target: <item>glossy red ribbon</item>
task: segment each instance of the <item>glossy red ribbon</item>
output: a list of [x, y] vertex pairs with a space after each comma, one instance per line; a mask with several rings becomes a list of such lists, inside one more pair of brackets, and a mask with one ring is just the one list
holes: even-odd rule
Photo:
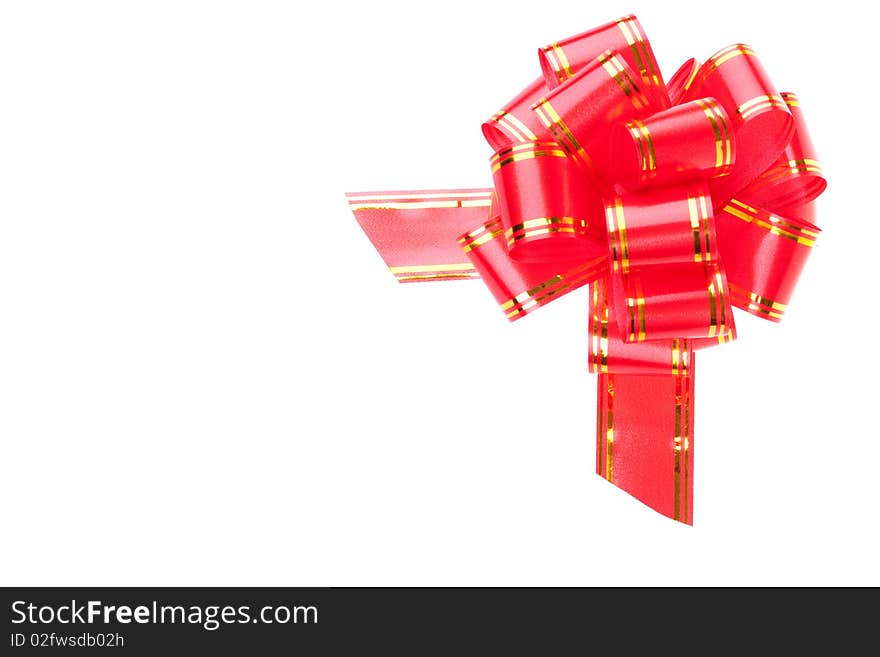
[[347, 194], [354, 215], [400, 282], [482, 278], [511, 322], [589, 282], [590, 370], [598, 374], [597, 433], [597, 473], [658, 511], [686, 524], [693, 521], [694, 350], [735, 339], [732, 305], [771, 321], [780, 321], [819, 230], [813, 223], [813, 201], [826, 187], [796, 96], [778, 92], [752, 49], [740, 43], [721, 50], [701, 65], [690, 59], [665, 83], [641, 24], [631, 15], [539, 49], [542, 75], [481, 126], [495, 152], [490, 161], [494, 188]]

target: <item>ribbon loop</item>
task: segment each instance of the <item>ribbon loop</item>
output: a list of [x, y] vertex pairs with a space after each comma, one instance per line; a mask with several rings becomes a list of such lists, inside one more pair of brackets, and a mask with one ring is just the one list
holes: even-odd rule
[[590, 344], [589, 370], [594, 373], [605, 373], [671, 375], [688, 374], [693, 356], [693, 348], [690, 340], [685, 339], [655, 340], [637, 343], [626, 343], [617, 322], [610, 317], [617, 314], [610, 291], [610, 281], [606, 276], [591, 284], [589, 324]]
[[491, 164], [505, 238], [511, 257], [524, 261], [555, 261], [575, 258], [590, 254], [591, 245], [583, 239], [591, 231], [601, 240], [602, 203], [598, 192], [591, 186], [557, 143], [535, 141], [506, 148], [495, 153], [491, 159]]
[[671, 105], [675, 106], [683, 102], [683, 98], [688, 92], [700, 68], [700, 62], [694, 58], [690, 58], [684, 62], [670, 79], [667, 85], [667, 90]]
[[564, 83], [584, 68], [591, 67], [597, 58], [607, 51], [619, 53], [629, 70], [635, 71], [638, 81], [652, 90], [650, 94], [659, 100], [659, 110], [669, 105], [662, 76], [651, 46], [637, 18], [631, 14], [590, 30], [539, 48], [539, 59], [547, 87], [552, 89]]
[[490, 146], [496, 151], [517, 143], [525, 143], [549, 137], [549, 133], [530, 108], [548, 92], [543, 78], [538, 78], [525, 88], [516, 96], [485, 122], [481, 126], [483, 134]]
[[670, 108], [642, 120], [636, 119], [615, 126], [611, 140], [611, 158], [609, 165], [612, 178], [631, 190], [674, 182], [721, 177], [730, 173], [735, 157], [735, 142], [729, 118], [723, 108], [712, 98], [704, 98]]
[[786, 218], [736, 199], [733, 199], [720, 210], [718, 222], [719, 245], [723, 248], [733, 305], [770, 321], [780, 321], [789, 303], [797, 281], [820, 231], [818, 227], [796, 218]]
[[614, 272], [627, 273], [633, 268], [655, 265], [711, 262], [718, 259], [712, 205], [706, 188], [702, 183], [684, 186], [653, 189], [640, 192], [617, 195], [605, 205], [608, 242]]
[[625, 275], [611, 277], [618, 327], [626, 343], [660, 339], [689, 338], [711, 338], [723, 343], [731, 337], [733, 318], [730, 295], [724, 270], [716, 263], [710, 263], [705, 266], [673, 265], [663, 267], [661, 273], [649, 268], [636, 269]]
[[795, 94], [790, 92], [782, 92], [781, 95], [794, 119], [794, 132], [791, 140], [777, 160], [738, 195], [758, 205], [763, 205], [777, 212], [797, 211], [792, 206], [812, 201], [823, 192], [827, 184], [805, 122], [800, 102]]
[[531, 263], [527, 263], [511, 258], [505, 245], [504, 230], [500, 215], [496, 215], [486, 223], [460, 237], [458, 241], [475, 270], [484, 281], [509, 321], [514, 321], [597, 278], [607, 270], [607, 252], [600, 242], [588, 242], [592, 248], [578, 261], [561, 262], [553, 260]]
[[753, 49], [745, 44], [735, 44], [719, 51], [702, 65], [684, 99], [688, 100], [704, 97], [714, 97], [730, 117], [735, 135], [738, 158], [729, 176], [715, 180], [711, 186], [713, 199], [720, 205], [749, 183], [775, 161], [791, 139], [794, 126], [793, 118], [784, 99], [770, 80]]

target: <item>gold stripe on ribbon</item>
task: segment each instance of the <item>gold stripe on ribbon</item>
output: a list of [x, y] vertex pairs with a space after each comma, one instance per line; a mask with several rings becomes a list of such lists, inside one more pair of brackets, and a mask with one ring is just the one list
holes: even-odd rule
[[[718, 344], [723, 344], [734, 341], [736, 338], [736, 334], [734, 325], [729, 325], [726, 332], [718, 336]], [[734, 296], [731, 292], [731, 300]]]
[[557, 80], [560, 84], [565, 81], [566, 78], [561, 64], [557, 58], [552, 45], [543, 49], [547, 60], [550, 64], [557, 78]]
[[458, 279], [478, 278], [479, 275], [471, 264], [454, 263], [456, 264], [435, 264], [429, 265], [395, 266], [389, 267], [390, 272], [400, 281], [435, 280]]
[[754, 56], [754, 51], [748, 46], [744, 44], [735, 44], [720, 51], [711, 57], [706, 63], [708, 72], [713, 71], [729, 60], [741, 55]]
[[710, 311], [710, 325], [708, 331], [707, 337], [714, 337], [723, 335], [727, 333], [726, 318], [726, 302], [724, 294], [724, 282], [721, 275], [720, 270], [716, 269], [710, 276], [707, 287], [709, 299]]
[[471, 279], [479, 278], [479, 274], [474, 269], [473, 271], [457, 273], [443, 273], [431, 274], [427, 273], [423, 274], [399, 275], [395, 276], [399, 282], [408, 282], [434, 280], [448, 280]]
[[491, 205], [491, 199], [486, 199], [447, 201], [400, 202], [378, 202], [358, 204], [350, 204], [350, 208], [354, 211], [363, 210], [394, 209], [399, 210], [426, 209], [433, 209], [467, 207], [487, 207]]
[[762, 95], [748, 100], [737, 107], [735, 114], [740, 116], [742, 120], [746, 120], [753, 115], [766, 109], [775, 107], [788, 108], [785, 102], [779, 95]]
[[693, 235], [694, 245], [694, 262], [710, 262], [712, 259], [710, 239], [709, 221], [710, 220], [706, 196], [702, 194], [695, 196], [689, 193], [688, 202], [689, 218]]
[[530, 310], [537, 306], [540, 302], [567, 289], [568, 285], [561, 275], [555, 275], [546, 281], [515, 296], [501, 305], [501, 309], [506, 312], [508, 319], [525, 314]]
[[454, 264], [439, 264], [389, 267], [390, 271], [395, 274], [407, 274], [421, 272], [459, 272], [473, 270], [473, 265], [466, 263], [456, 263]]
[[688, 339], [672, 339], [672, 374], [675, 376], [686, 376], [689, 374], [690, 356], [690, 348]]
[[627, 43], [631, 50], [636, 61], [637, 67], [642, 78], [652, 83], [656, 86], [660, 86], [660, 80], [657, 72], [654, 68], [654, 63], [650, 55], [646, 41], [643, 37], [638, 28], [635, 16], [630, 15], [616, 21]]
[[696, 78], [700, 68], [699, 63], [697, 62], [690, 73], [688, 78], [682, 87], [681, 93], [681, 97], [685, 96]]
[[581, 164], [587, 167], [592, 167], [592, 161], [569, 128], [562, 119], [550, 102], [545, 98], [540, 101], [532, 108], [560, 145]]
[[731, 292], [737, 299], [747, 303], [746, 310], [753, 313], [770, 317], [774, 319], [782, 319], [784, 313], [787, 309], [787, 305], [737, 286], [729, 285]]
[[710, 221], [709, 206], [711, 203], [705, 194], [699, 195], [699, 214], [702, 224], [702, 234], [704, 245], [704, 261], [708, 262], [712, 261], [712, 254], [710, 240]]
[[503, 227], [500, 219], [495, 219], [474, 230], [459, 238], [458, 241], [462, 246], [465, 253], [469, 252], [489, 242], [499, 236], [503, 234]]
[[500, 110], [489, 120], [496, 123], [517, 141], [521, 142], [536, 141], [537, 137], [523, 122], [514, 115], [504, 110]]
[[752, 223], [778, 236], [795, 241], [799, 244], [809, 247], [814, 247], [818, 232], [788, 222], [783, 219], [765, 211], [760, 211], [736, 199], [731, 199], [724, 211], [730, 215], [738, 218], [748, 223]]
[[613, 454], [614, 432], [614, 379], [612, 373], [607, 376], [605, 423], [606, 470], [605, 474], [606, 478], [609, 482], [613, 482]]
[[800, 107], [800, 102], [796, 94], [791, 92], [782, 92], [780, 95], [789, 107]]
[[514, 319], [526, 314], [543, 302], [576, 286], [585, 281], [591, 280], [607, 267], [607, 256], [599, 256], [563, 274], [559, 274], [515, 296], [501, 304], [501, 308], [509, 319]]
[[520, 144], [507, 148], [496, 153], [490, 160], [491, 169], [493, 174], [502, 167], [514, 162], [541, 157], [550, 157], [567, 158], [566, 152], [560, 148], [555, 143], [545, 142], [531, 142]]
[[646, 302], [640, 280], [638, 278], [635, 283], [636, 287], [635, 296], [628, 296], [626, 302], [630, 317], [630, 322], [629, 341], [636, 341], [641, 342], [646, 339], [646, 315], [645, 308]]
[[732, 165], [732, 143], [731, 134], [723, 113], [719, 105], [714, 101], [701, 99], [696, 101], [710, 122], [715, 140], [716, 156], [715, 168], [721, 170], [716, 173], [717, 176], [729, 174]]
[[504, 120], [515, 126], [517, 130], [521, 132], [527, 140], [536, 141], [538, 137], [533, 133], [529, 127], [513, 114], [505, 112], [504, 116]]
[[607, 374], [600, 378], [598, 383], [599, 409], [597, 420], [597, 473], [608, 481], [613, 483], [613, 454], [614, 432], [614, 374]]
[[390, 209], [405, 210], [477, 207], [487, 207], [491, 205], [491, 191], [479, 192], [441, 193], [401, 194], [374, 195], [366, 194], [349, 196], [347, 200], [352, 211]]
[[673, 441], [674, 455], [673, 473], [674, 484], [673, 515], [674, 519], [689, 522], [688, 505], [690, 431], [690, 382], [687, 376], [678, 376], [675, 380], [674, 433]]
[[573, 76], [569, 61], [562, 47], [556, 42], [552, 47], [553, 51], [562, 67], [562, 69], [566, 77], [569, 78]]
[[612, 266], [615, 272], [619, 270], [623, 273], [628, 273], [629, 269], [629, 255], [624, 210], [622, 201], [618, 196], [614, 202], [614, 206], [606, 205], [606, 219], [612, 250]]
[[786, 178], [807, 173], [812, 173], [822, 177], [823, 173], [820, 163], [816, 160], [807, 158], [791, 160], [785, 163], [771, 168], [764, 172], [756, 181], [756, 186], [760, 188], [774, 184]]
[[610, 51], [606, 51], [597, 58], [602, 67], [617, 84], [623, 92], [637, 109], [642, 109], [648, 105], [647, 100], [636, 83], [630, 76], [618, 58]]
[[643, 174], [643, 180], [647, 179], [657, 169], [656, 155], [652, 136], [648, 128], [642, 121], [637, 119], [628, 122], [625, 126], [636, 141], [639, 149], [641, 163], [640, 163]]
[[820, 164], [817, 160], [808, 158], [803, 158], [801, 159], [797, 159], [789, 160], [787, 164], [792, 171], [796, 171], [804, 167], [808, 168], [810, 170], [821, 172]]
[[562, 64], [557, 57], [555, 51], [556, 44], [552, 44], [552, 45], [541, 48], [557, 79], [558, 83], [562, 83], [567, 79]]
[[682, 384], [682, 377], [675, 377], [674, 429], [674, 441], [673, 445], [674, 453], [674, 466], [673, 470], [674, 478], [674, 483], [673, 516], [675, 520], [681, 520], [681, 478], [682, 470], [681, 466], [683, 442], [683, 419], [682, 407], [683, 403]]
[[718, 317], [717, 304], [717, 294], [714, 285], [714, 281], [710, 278], [708, 289], [710, 308], [710, 324], [708, 332], [708, 337], [714, 337], [716, 333]]
[[595, 373], [608, 373], [608, 332], [609, 312], [606, 294], [604, 288], [600, 298], [599, 291], [600, 283], [596, 282], [592, 287], [593, 301], [593, 318], [590, 370]]
[[498, 127], [508, 133], [508, 136], [519, 142], [523, 142], [528, 141], [522, 133], [510, 122], [506, 118], [508, 114], [505, 110], [500, 110], [490, 118], [490, 121], [496, 123]]
[[492, 190], [484, 191], [461, 192], [447, 193], [438, 192], [386, 194], [357, 194], [347, 195], [347, 200], [351, 203], [370, 201], [425, 200], [426, 199], [448, 199], [491, 198]]
[[562, 47], [561, 47], [558, 42], [542, 48], [542, 49], [551, 65], [560, 84], [562, 83], [574, 75], [570, 67], [570, 63]]
[[690, 380], [686, 380], [682, 382], [684, 386], [684, 394], [683, 405], [684, 415], [683, 442], [683, 451], [684, 479], [683, 491], [684, 503], [684, 522], [689, 522], [689, 505], [688, 500], [689, 478], [689, 458], [691, 429], [690, 420]]
[[[603, 406], [601, 401], [597, 400], [597, 411], [596, 450], [596, 471], [601, 477], [604, 463], [602, 456], [602, 445], [601, 432], [603, 420]], [[597, 389], [597, 397], [600, 394]], [[601, 386], [601, 382], [600, 380], [599, 386]]]
[[727, 324], [726, 320], [727, 308], [727, 300], [725, 299], [724, 282], [720, 269], [716, 269], [713, 277], [718, 296], [720, 316], [720, 320], [718, 328], [718, 336], [723, 335], [727, 333]]
[[585, 229], [587, 224], [585, 220], [567, 216], [561, 217], [545, 217], [530, 219], [505, 230], [508, 247], [512, 247], [517, 241], [538, 235], [554, 233], [565, 233], [572, 234], [576, 233], [578, 228]]

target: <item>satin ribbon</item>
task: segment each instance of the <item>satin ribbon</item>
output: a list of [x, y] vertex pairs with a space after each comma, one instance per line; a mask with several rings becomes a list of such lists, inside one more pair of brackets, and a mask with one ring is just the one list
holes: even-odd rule
[[490, 160], [493, 188], [355, 193], [346, 195], [357, 220], [401, 283], [481, 277], [511, 322], [589, 282], [589, 369], [598, 375], [596, 472], [662, 514], [689, 524], [693, 522], [694, 387], [695, 350], [736, 339], [733, 306], [774, 322], [781, 319], [819, 231], [814, 224], [813, 202], [826, 185], [795, 94], [778, 92], [752, 49], [741, 43], [722, 49], [702, 64], [691, 58], [665, 83], [640, 21], [633, 14], [539, 49], [542, 74], [481, 126], [495, 152]]

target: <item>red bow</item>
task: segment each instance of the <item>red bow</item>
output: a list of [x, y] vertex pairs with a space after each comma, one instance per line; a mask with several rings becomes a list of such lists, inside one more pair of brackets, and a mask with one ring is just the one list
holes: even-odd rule
[[357, 220], [401, 282], [482, 277], [510, 321], [590, 282], [590, 370], [598, 374], [597, 473], [661, 513], [690, 524], [693, 517], [693, 422], [694, 350], [735, 339], [732, 305], [769, 320], [779, 321], [819, 230], [813, 223], [813, 201], [826, 187], [795, 95], [777, 92], [752, 49], [739, 43], [719, 51], [702, 65], [691, 59], [666, 84], [639, 21], [631, 15], [538, 50], [543, 74], [483, 125], [483, 134], [496, 151], [490, 161], [495, 189], [446, 190], [347, 194]]

